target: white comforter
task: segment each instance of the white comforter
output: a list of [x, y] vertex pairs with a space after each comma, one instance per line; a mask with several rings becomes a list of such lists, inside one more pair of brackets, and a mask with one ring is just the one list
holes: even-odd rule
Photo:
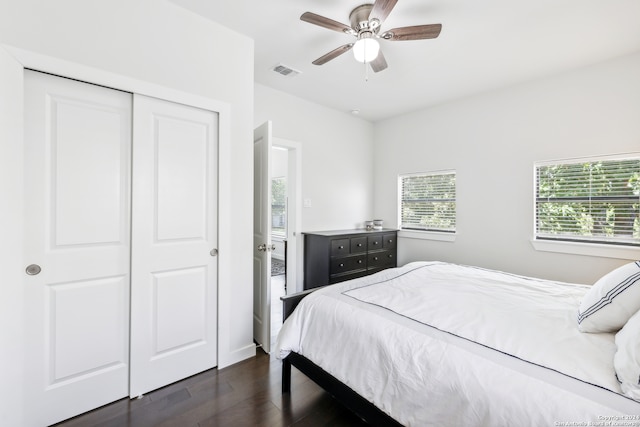
[[640, 404], [621, 395], [613, 367], [614, 342], [612, 334], [586, 334], [578, 332], [575, 318], [580, 299], [589, 287], [529, 278], [471, 267], [423, 262], [385, 271], [359, 279], [326, 287], [306, 297], [282, 327], [277, 344], [278, 357], [285, 357], [291, 350], [303, 355], [346, 384], [404, 425], [465, 426], [550, 425], [597, 425], [624, 415], [640, 414]]

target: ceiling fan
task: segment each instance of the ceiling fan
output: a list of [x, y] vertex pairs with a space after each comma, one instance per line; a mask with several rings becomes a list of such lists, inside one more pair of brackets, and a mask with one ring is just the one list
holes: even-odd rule
[[375, 0], [374, 4], [363, 4], [352, 10], [349, 16], [350, 26], [316, 14], [311, 12], [306, 12], [299, 17], [303, 21], [336, 31], [355, 36], [357, 41], [340, 46], [312, 62], [316, 65], [322, 65], [332, 60], [346, 52], [353, 49], [355, 59], [364, 63], [369, 63], [374, 72], [378, 72], [387, 68], [387, 63], [378, 43], [378, 39], [393, 41], [418, 40], [436, 38], [440, 33], [442, 25], [438, 24], [421, 25], [396, 28], [380, 33], [381, 25], [393, 9], [398, 0]]

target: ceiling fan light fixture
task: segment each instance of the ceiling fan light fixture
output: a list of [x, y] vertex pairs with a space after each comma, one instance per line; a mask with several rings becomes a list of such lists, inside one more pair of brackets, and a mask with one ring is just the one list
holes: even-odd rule
[[368, 0], [374, 2], [360, 5], [354, 8], [349, 15], [350, 26], [329, 18], [307, 11], [300, 16], [301, 20], [327, 29], [356, 36], [355, 42], [342, 45], [311, 62], [315, 65], [322, 65], [353, 49], [354, 57], [357, 61], [365, 64], [365, 70], [368, 70], [367, 63], [375, 73], [385, 70], [388, 66], [384, 55], [380, 48], [379, 39], [396, 42], [401, 41], [433, 39], [438, 37], [442, 28], [441, 24], [418, 25], [399, 27], [386, 31], [381, 31], [381, 27], [399, 0]]
[[354, 57], [358, 62], [364, 63], [368, 63], [374, 60], [378, 55], [380, 48], [379, 42], [374, 38], [371, 37], [371, 33], [363, 33], [359, 39], [355, 43], [353, 47], [353, 51]]

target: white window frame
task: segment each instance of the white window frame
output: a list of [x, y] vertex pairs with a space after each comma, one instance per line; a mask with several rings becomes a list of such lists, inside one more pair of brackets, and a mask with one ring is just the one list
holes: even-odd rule
[[584, 241], [552, 240], [537, 237], [537, 171], [538, 167], [560, 164], [581, 163], [640, 158], [640, 153], [622, 153], [624, 154], [605, 155], [590, 157], [569, 158], [534, 162], [533, 167], [533, 195], [532, 236], [531, 243], [535, 250], [550, 252], [581, 255], [634, 260], [640, 259], [640, 247], [613, 243], [605, 243]]
[[[456, 171], [451, 169], [452, 170], [443, 170], [415, 173], [398, 174], [397, 179], [397, 220], [398, 236], [405, 238], [419, 239], [440, 241], [451, 242], [455, 241], [457, 234], [457, 205], [456, 208], [456, 229], [451, 231], [443, 230], [429, 230], [403, 229], [402, 226], [402, 179], [406, 177], [417, 176], [423, 176], [446, 175], [452, 174], [457, 176]], [[457, 193], [457, 180], [456, 182], [456, 195]]]

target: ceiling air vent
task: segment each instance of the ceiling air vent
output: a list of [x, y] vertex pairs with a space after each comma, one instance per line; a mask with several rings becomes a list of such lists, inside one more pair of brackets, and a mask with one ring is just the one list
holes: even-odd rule
[[293, 77], [301, 73], [300, 71], [291, 68], [282, 64], [277, 64], [272, 70], [284, 76], [289, 77]]

